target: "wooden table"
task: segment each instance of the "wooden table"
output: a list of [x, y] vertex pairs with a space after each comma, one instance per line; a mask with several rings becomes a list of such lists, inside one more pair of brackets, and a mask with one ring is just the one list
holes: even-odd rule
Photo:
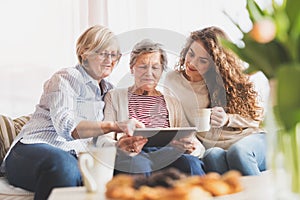
[[[259, 176], [247, 176], [241, 177], [241, 182], [244, 187], [244, 189], [242, 192], [230, 195], [228, 195], [212, 198], [215, 200], [270, 200], [275, 199], [274, 192], [275, 191], [274, 186], [274, 182], [270, 172], [266, 172]], [[105, 200], [104, 194], [94, 193], [87, 193], [84, 187], [71, 187], [67, 188], [57, 188], [53, 190], [48, 200]]]

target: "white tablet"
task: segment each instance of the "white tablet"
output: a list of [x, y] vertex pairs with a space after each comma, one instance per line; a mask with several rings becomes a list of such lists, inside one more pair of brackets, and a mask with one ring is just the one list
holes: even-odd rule
[[148, 142], [146, 143], [144, 147], [163, 147], [168, 145], [172, 140], [186, 137], [190, 137], [191, 135], [196, 133], [197, 128], [195, 127], [178, 127], [174, 128], [136, 128], [133, 134], [135, 136], [143, 136], [147, 138], [148, 138]]

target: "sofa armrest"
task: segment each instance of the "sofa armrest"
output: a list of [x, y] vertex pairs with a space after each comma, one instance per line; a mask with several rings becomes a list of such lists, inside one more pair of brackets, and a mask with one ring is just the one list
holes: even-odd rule
[[2, 162], [2, 161], [6, 154], [10, 146], [14, 139], [20, 132], [22, 128], [29, 120], [31, 116], [30, 115], [26, 116], [24, 116], [14, 119], [10, 119], [12, 118], [2, 115], [0, 115], [0, 166]]

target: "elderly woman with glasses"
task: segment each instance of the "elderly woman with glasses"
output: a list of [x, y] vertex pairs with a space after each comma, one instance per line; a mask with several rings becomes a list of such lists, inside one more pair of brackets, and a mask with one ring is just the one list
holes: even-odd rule
[[103, 121], [104, 96], [113, 86], [103, 78], [110, 75], [115, 66], [118, 62], [120, 57], [120, 52], [118, 43], [114, 35], [108, 28], [96, 25], [86, 30], [79, 38], [77, 42], [77, 53], [79, 64], [75, 67], [63, 69], [54, 74], [45, 84], [42, 96], [31, 119], [22, 130], [20, 134], [15, 140], [5, 160], [5, 166], [6, 176], [10, 184], [35, 192], [35, 199], [40, 200], [47, 199], [52, 189], [56, 187], [61, 187], [82, 186], [82, 180], [80, 172], [78, 167], [77, 158], [78, 153], [86, 150], [88, 143], [96, 136], [104, 135], [109, 132], [124, 132], [130, 135], [132, 131], [127, 128], [130, 123], [132, 129], [145, 126], [133, 119], [122, 122], [108, 121]]
[[[105, 97], [106, 106], [104, 112], [105, 116], [105, 120], [114, 121], [136, 119], [141, 122], [147, 127], [158, 127], [162, 128], [187, 126], [187, 122], [182, 111], [180, 103], [170, 95], [164, 94], [157, 89], [158, 84], [163, 72], [167, 67], [167, 56], [165, 50], [162, 49], [161, 45], [150, 40], [145, 39], [135, 45], [130, 56], [130, 71], [134, 78], [134, 84], [130, 87], [111, 90]], [[146, 175], [150, 175], [152, 171], [170, 167], [174, 167], [185, 173], [192, 175], [203, 175], [202, 164], [198, 157], [202, 155], [204, 149], [200, 142], [194, 136], [176, 141], [171, 141], [172, 145], [164, 147], [143, 147], [147, 143], [147, 139], [141, 136], [134, 136], [124, 135], [121, 137], [116, 137], [119, 150], [116, 160], [115, 169], [115, 173], [127, 173], [131, 174], [142, 173]], [[182, 151], [177, 151], [180, 147]]]

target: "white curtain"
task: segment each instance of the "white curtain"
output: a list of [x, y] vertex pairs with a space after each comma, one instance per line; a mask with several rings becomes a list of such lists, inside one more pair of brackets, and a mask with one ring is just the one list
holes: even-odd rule
[[78, 13], [80, 29], [83, 31], [88, 27], [98, 24], [100, 24], [106, 26], [108, 25], [108, 17], [107, 0], [79, 0], [78, 4], [79, 8], [79, 13]]

